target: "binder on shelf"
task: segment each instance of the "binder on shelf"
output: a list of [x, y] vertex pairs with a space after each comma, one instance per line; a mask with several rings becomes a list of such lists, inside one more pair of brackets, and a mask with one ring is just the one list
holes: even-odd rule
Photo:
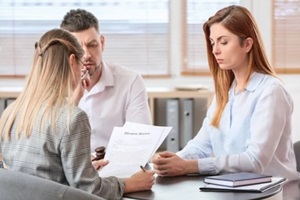
[[193, 121], [194, 117], [193, 108], [194, 100], [192, 99], [182, 99], [182, 106], [180, 112], [181, 113], [180, 120], [180, 126], [181, 130], [180, 135], [180, 149], [181, 149], [186, 146], [187, 142], [193, 138]]
[[167, 138], [166, 139], [166, 149], [169, 151], [173, 152], [177, 152], [179, 149], [179, 99], [167, 99], [166, 106], [166, 126], [171, 126], [172, 128]]
[[15, 98], [9, 98], [5, 99], [5, 105], [4, 103], [5, 108], [10, 104], [16, 100]]
[[1, 97], [0, 102], [0, 113], [1, 115], [4, 110], [5, 108], [5, 99], [2, 99]]

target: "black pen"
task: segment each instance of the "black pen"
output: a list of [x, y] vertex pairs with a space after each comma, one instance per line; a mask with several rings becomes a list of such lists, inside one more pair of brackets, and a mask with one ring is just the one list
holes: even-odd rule
[[142, 172], [146, 172], [145, 168], [141, 165], [140, 164], [140, 168], [144, 171]]

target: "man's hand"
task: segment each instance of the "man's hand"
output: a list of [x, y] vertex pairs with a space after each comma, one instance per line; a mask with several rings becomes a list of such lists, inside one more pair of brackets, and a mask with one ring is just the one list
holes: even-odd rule
[[91, 82], [89, 74], [87, 69], [82, 69], [81, 74], [81, 79], [77, 86], [74, 90], [71, 100], [74, 105], [78, 106], [80, 100], [84, 94], [84, 91], [90, 86]]

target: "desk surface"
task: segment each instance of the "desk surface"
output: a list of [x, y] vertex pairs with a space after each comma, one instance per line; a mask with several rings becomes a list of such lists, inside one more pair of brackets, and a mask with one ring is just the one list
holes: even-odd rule
[[278, 194], [278, 196], [282, 195], [282, 186], [277, 186], [265, 192], [261, 193], [256, 193], [234, 192], [204, 192], [199, 190], [199, 187], [203, 185], [203, 176], [181, 176], [177, 177], [157, 177], [156, 182], [153, 187], [151, 191], [139, 192], [126, 194], [122, 200], [137, 199], [144, 199], [148, 200], [152, 199], [157, 200], [168, 199], [177, 200], [191, 200], [195, 199], [210, 200], [215, 200], [228, 199], [232, 200], [267, 199]]

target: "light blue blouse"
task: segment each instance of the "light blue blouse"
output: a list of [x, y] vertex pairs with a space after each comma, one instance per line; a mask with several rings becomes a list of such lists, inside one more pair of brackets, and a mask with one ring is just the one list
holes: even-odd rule
[[176, 154], [185, 159], [198, 159], [199, 174], [216, 174], [226, 172], [234, 172], [245, 171], [254, 172], [286, 177], [290, 180], [299, 179], [299, 174], [296, 169], [296, 164], [291, 135], [291, 117], [293, 109], [293, 102], [290, 96], [283, 86], [280, 80], [275, 77], [254, 72], [251, 76], [245, 90], [239, 92], [235, 94], [234, 90], [236, 83], [234, 80], [229, 92], [229, 100], [224, 109], [218, 128], [210, 125], [216, 106], [216, 101], [214, 99], [203, 122], [202, 127], [194, 139], [188, 142], [187, 146]]

